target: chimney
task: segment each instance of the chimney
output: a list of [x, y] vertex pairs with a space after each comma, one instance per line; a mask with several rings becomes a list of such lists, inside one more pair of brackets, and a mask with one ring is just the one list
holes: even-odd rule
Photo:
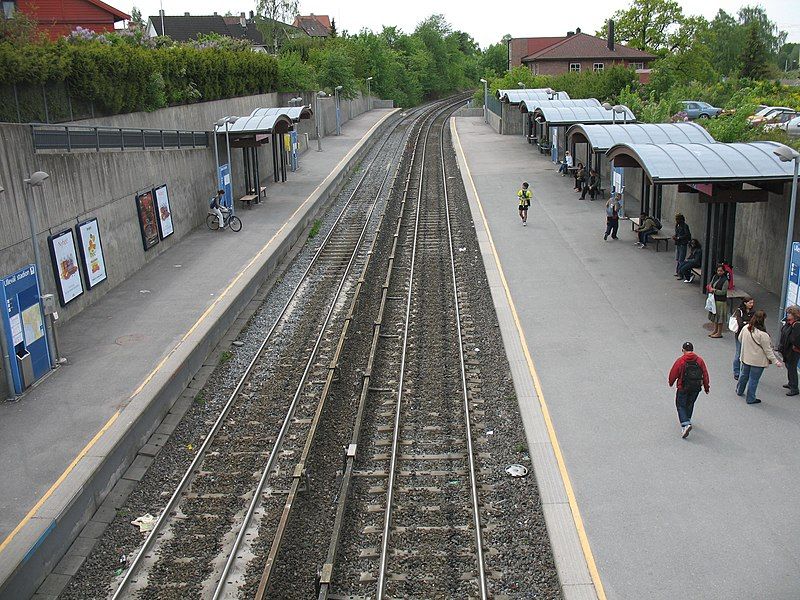
[[577, 28], [576, 28], [575, 32], [576, 34], [580, 34], [581, 32], [581, 28], [579, 27]]
[[566, 37], [570, 37], [576, 34], [572, 31], [568, 31], [566, 35]]
[[609, 50], [614, 51], [615, 49], [614, 19], [609, 19], [608, 24], [608, 38], [607, 45]]
[[185, 16], [187, 17], [191, 15], [190, 14], [189, 12], [185, 12], [184, 15]]
[[213, 16], [218, 16], [218, 12], [216, 11], [214, 11], [213, 14]]
[[246, 23], [246, 13], [241, 11], [239, 21], [240, 25], [242, 28], [246, 28], [247, 24]]

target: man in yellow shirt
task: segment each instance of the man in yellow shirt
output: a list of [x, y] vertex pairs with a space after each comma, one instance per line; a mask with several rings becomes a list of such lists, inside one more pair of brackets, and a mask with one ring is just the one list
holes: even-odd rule
[[525, 181], [517, 194], [519, 203], [518, 207], [519, 209], [519, 213], [523, 226], [527, 226], [527, 214], [531, 203], [532, 193], [529, 189], [529, 184]]

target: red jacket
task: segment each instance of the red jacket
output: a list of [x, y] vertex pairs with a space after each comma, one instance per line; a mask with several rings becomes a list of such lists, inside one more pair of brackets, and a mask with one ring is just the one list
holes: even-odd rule
[[696, 361], [702, 370], [703, 378], [703, 387], [706, 393], [709, 393], [709, 377], [707, 368], [702, 358], [693, 352], [689, 352], [684, 354], [675, 361], [669, 373], [669, 387], [677, 382], [677, 390], [682, 391], [682, 383], [685, 366], [686, 361]]

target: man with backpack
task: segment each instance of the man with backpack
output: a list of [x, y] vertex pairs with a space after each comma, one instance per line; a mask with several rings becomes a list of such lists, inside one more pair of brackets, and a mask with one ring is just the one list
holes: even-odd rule
[[686, 439], [692, 428], [691, 420], [696, 399], [702, 388], [708, 395], [710, 387], [709, 377], [707, 368], [702, 358], [694, 352], [693, 343], [686, 341], [682, 347], [682, 356], [675, 361], [669, 373], [668, 382], [670, 387], [676, 383], [676, 406], [681, 428], [681, 437]]
[[660, 220], [654, 216], [649, 216], [645, 213], [641, 213], [639, 220], [639, 226], [635, 230], [638, 236], [638, 241], [635, 245], [642, 249], [646, 247], [649, 235], [658, 232], [662, 227]]

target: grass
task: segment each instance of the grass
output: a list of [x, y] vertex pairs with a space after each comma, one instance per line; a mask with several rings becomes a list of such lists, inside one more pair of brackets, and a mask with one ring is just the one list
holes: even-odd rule
[[317, 219], [313, 223], [310, 231], [308, 237], [310, 239], [312, 239], [317, 236], [320, 230], [321, 226], [321, 221]]
[[222, 365], [229, 361], [232, 357], [232, 353], [230, 351], [226, 350], [220, 354], [219, 362], [218, 365]]
[[194, 402], [200, 405], [206, 404], [205, 403], [205, 397], [203, 391], [199, 391], [194, 398]]
[[522, 453], [526, 451], [526, 447], [524, 443], [519, 443], [515, 445], [514, 450], [519, 453]]

